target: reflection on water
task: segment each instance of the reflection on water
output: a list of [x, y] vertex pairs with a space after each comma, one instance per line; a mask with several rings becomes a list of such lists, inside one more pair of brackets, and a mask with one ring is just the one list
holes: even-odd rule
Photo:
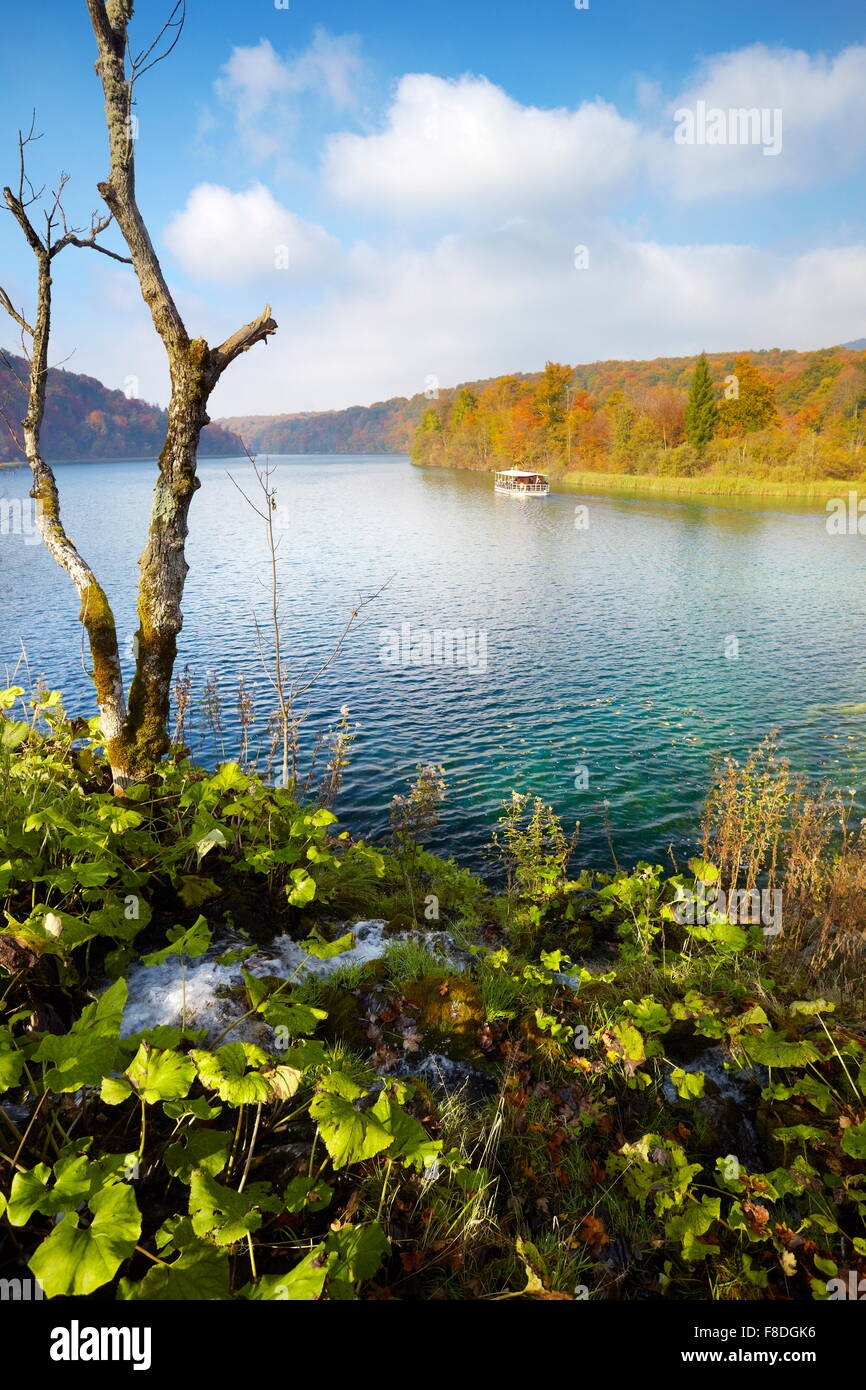
[[[386, 833], [388, 804], [420, 759], [444, 763], [450, 792], [435, 846], [478, 865], [498, 803], [514, 788], [537, 791], [582, 827], [580, 860], [610, 863], [603, 820], [607, 814], [617, 855], [623, 863], [677, 849], [693, 831], [715, 754], [741, 754], [775, 727], [794, 764], [811, 775], [859, 790], [863, 782], [866, 702], [866, 537], [828, 537], [822, 504], [776, 512], [735, 505], [560, 494], [541, 500], [496, 496], [487, 475], [412, 468], [404, 458], [319, 458], [274, 459], [279, 500], [289, 511], [279, 553], [286, 655], [299, 680], [328, 655], [353, 604], [389, 583], [363, 614], [340, 656], [309, 695], [306, 736], [334, 721], [345, 702], [359, 730], [339, 810], [356, 833]], [[260, 523], [239, 497], [228, 471], [249, 491], [254, 484], [247, 460], [207, 461], [193, 506], [181, 662], [221, 679], [225, 754], [237, 752], [236, 684], [241, 672], [256, 686], [258, 746], [263, 747], [268, 692], [256, 654], [256, 619], [267, 622], [266, 550]], [[82, 666], [76, 595], [42, 548], [5, 535], [0, 538], [0, 661], [11, 667], [25, 642], [31, 671], [67, 692], [70, 706], [92, 699]], [[134, 630], [136, 562], [144, 541], [153, 475], [152, 465], [67, 465], [58, 471], [68, 526], [108, 587], [127, 643]], [[386, 660], [384, 630], [410, 636], [395, 660]], [[484, 662], [466, 660], [468, 632], [484, 637]], [[1, 482], [7, 496], [26, 492], [27, 475], [15, 472]], [[209, 734], [194, 746], [201, 757], [217, 758], [222, 751]], [[439, 664], [425, 664], [425, 634], [439, 645]], [[588, 506], [588, 528], [574, 526], [578, 505]]]

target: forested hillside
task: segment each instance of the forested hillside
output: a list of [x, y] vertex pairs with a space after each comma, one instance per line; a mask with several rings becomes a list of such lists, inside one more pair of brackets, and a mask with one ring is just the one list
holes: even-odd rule
[[761, 473], [780, 471], [791, 480], [828, 476], [855, 477], [865, 469], [861, 421], [866, 395], [866, 355], [859, 344], [804, 353], [777, 349], [750, 353], [710, 354], [706, 357], [714, 404], [708, 438], [689, 438], [685, 416], [697, 358], [661, 358], [650, 361], [606, 361], [576, 367], [550, 362], [542, 373], [512, 375], [341, 411], [267, 417], [233, 417], [220, 421], [256, 451], [276, 453], [344, 453], [411, 452], [416, 462], [488, 470], [520, 461], [555, 473], [585, 471], [686, 475], [703, 470]]
[[[94, 378], [54, 367], [48, 374], [47, 400], [42, 441], [47, 461], [154, 458], [158, 454], [165, 439], [167, 412], [142, 400], [128, 398], [123, 391], [108, 389]], [[25, 412], [25, 391], [20, 382], [27, 380], [28, 364], [19, 357], [0, 351], [0, 407], [5, 418], [20, 437], [20, 424]], [[243, 451], [238, 439], [213, 423], [203, 430], [199, 452], [202, 456], [237, 455]], [[8, 432], [4, 427], [5, 444], [0, 445], [0, 458], [12, 460], [21, 458]]]
[[866, 395], [866, 352], [843, 347], [807, 353], [781, 350], [645, 362], [604, 362], [576, 368], [551, 362], [533, 379], [501, 378], [477, 388], [464, 387], [441, 401], [428, 402], [411, 447], [415, 462], [488, 470], [521, 461], [555, 474], [585, 472], [686, 476], [705, 472], [770, 477], [795, 483], [821, 477], [856, 478], [866, 470], [862, 421]]

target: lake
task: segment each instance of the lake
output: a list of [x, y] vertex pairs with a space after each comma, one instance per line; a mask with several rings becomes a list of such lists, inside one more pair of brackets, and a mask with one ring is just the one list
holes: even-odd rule
[[[284, 645], [293, 674], [302, 679], [327, 658], [353, 605], [387, 586], [362, 612], [341, 653], [303, 702], [307, 741], [348, 707], [358, 733], [338, 812], [356, 834], [385, 835], [390, 800], [422, 760], [444, 764], [449, 793], [433, 847], [481, 868], [498, 806], [514, 789], [542, 794], [568, 820], [581, 819], [578, 863], [610, 866], [605, 820], [622, 865], [691, 844], [716, 755], [744, 753], [774, 728], [796, 769], [862, 795], [866, 766], [866, 536], [828, 536], [823, 506], [767, 510], [756, 507], [563, 494], [523, 500], [495, 495], [489, 475], [413, 468], [405, 457], [276, 457]], [[242, 500], [228, 473], [253, 497], [256, 484], [247, 459], [202, 461], [188, 548], [190, 567], [178, 669], [188, 663], [200, 687], [207, 671], [218, 674], [225, 737], [195, 736], [193, 753], [208, 762], [238, 750], [235, 689], [241, 672], [256, 686], [257, 743], [264, 748], [268, 696], [256, 649], [256, 617], [267, 636], [268, 580], [264, 526]], [[30, 675], [64, 691], [69, 710], [93, 714], [91, 687], [83, 671], [77, 596], [45, 551], [25, 534], [0, 535], [0, 674], [9, 684], [24, 644]], [[57, 468], [66, 524], [108, 591], [128, 649], [135, 626], [136, 562], [145, 541], [154, 465], [126, 463], [64, 465]], [[26, 497], [29, 472], [0, 474], [3, 498]]]

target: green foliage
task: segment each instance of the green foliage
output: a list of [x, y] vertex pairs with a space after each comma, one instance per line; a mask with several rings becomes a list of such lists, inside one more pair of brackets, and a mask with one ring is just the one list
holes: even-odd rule
[[688, 402], [686, 409], [684, 426], [686, 439], [691, 446], [702, 454], [713, 437], [716, 428], [717, 410], [716, 398], [706, 354], [702, 353], [698, 359], [690, 384]]
[[[659, 864], [567, 878], [571, 845], [552, 809], [527, 797], [510, 804], [496, 833], [510, 879], [504, 895], [407, 840], [407, 859], [342, 840], [329, 811], [305, 806], [227, 763], [211, 776], [184, 764], [167, 766], [121, 802], [99, 788], [104, 767], [95, 730], [76, 738], [58, 696], [29, 709], [26, 734], [0, 779], [0, 868], [6, 917], [0, 969], [0, 1085], [8, 1095], [0, 1216], [49, 1296], [288, 1301], [410, 1297], [568, 1297], [578, 1281], [594, 1296], [825, 1298], [827, 1280], [866, 1252], [866, 1046], [859, 1021], [838, 994], [788, 982], [764, 941], [710, 910], [705, 925], [683, 918], [682, 906], [725, 879], [724, 860], [690, 859], [686, 871], [668, 876]], [[465, 970], [447, 969], [419, 932], [386, 948], [384, 962], [299, 984], [243, 971], [237, 993], [256, 1043], [163, 1026], [122, 1038], [126, 962], [190, 961], [215, 948], [221, 907], [248, 894], [322, 966], [338, 965], [354, 936], [334, 926], [346, 880], [393, 916], [429, 891], [466, 956]], [[429, 1028], [449, 1064], [466, 1069], [469, 1091], [431, 1089], [424, 1033]], [[632, 1271], [613, 1287], [600, 1254], [614, 1241], [639, 1251]], [[743, 1112], [763, 1156], [750, 1166], [721, 1122]], [[152, 911], [126, 918], [125, 896], [152, 901]], [[21, 692], [0, 693], [7, 719], [20, 712]], [[250, 949], [242, 943], [219, 958], [245, 966]]]

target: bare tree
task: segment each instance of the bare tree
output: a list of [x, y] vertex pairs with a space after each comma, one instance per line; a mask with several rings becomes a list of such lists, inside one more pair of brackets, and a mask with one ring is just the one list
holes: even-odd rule
[[[277, 331], [269, 308], [216, 347], [190, 336], [169, 289], [138, 204], [135, 190], [134, 87], [143, 74], [170, 52], [178, 41], [185, 13], [185, 0], [179, 0], [156, 39], [136, 57], [129, 54], [128, 28], [134, 12], [134, 0], [86, 0], [97, 46], [96, 70], [102, 84], [109, 145], [109, 173], [98, 187], [111, 216], [94, 224], [101, 231], [112, 217], [124, 237], [140, 289], [168, 358], [171, 388], [166, 437], [160, 456], [147, 542], [140, 563], [135, 668], [127, 703], [121, 675], [115, 621], [104, 593], [62, 529], [54, 477], [39, 453], [38, 429], [44, 409], [50, 306], [50, 250], [6, 198], [38, 259], [39, 269], [37, 316], [32, 329], [5, 297], [2, 302], [23, 329], [39, 340], [40, 354], [33, 352], [25, 450], [34, 474], [34, 495], [43, 510], [42, 532], [58, 560], [71, 575], [82, 596], [82, 617], [90, 642], [94, 681], [115, 785], [119, 790], [146, 772], [167, 752], [171, 681], [183, 617], [181, 605], [188, 566], [185, 557], [189, 507], [197, 487], [197, 450], [202, 429], [208, 423], [207, 402], [223, 372], [238, 356]], [[97, 230], [89, 237], [69, 236], [74, 245], [93, 245]], [[24, 194], [16, 202], [26, 215]]]
[[[46, 548], [73, 581], [81, 599], [80, 618], [88, 637], [105, 738], [113, 743], [122, 737], [125, 709], [115, 622], [105, 593], [63, 526], [56, 479], [41, 453], [41, 433], [45, 408], [52, 306], [52, 264], [57, 255], [69, 246], [89, 247], [124, 263], [132, 263], [99, 244], [97, 239], [110, 223], [111, 216], [93, 216], [89, 233], [67, 226], [62, 200], [68, 176], [61, 174], [56, 190], [42, 207], [42, 190], [35, 190], [27, 175], [26, 160], [27, 147], [37, 139], [34, 116], [28, 133], [19, 132], [19, 172], [16, 191], [4, 186], [3, 195], [7, 209], [12, 213], [35, 257], [37, 269], [36, 308], [32, 323], [14, 306], [7, 292], [0, 287], [0, 304], [20, 327], [22, 348], [29, 367], [28, 381], [23, 381], [8, 358], [3, 357], [27, 395], [22, 439], [4, 411], [3, 417], [12, 438], [29, 463], [34, 478], [31, 496], [36, 502], [36, 522]], [[40, 206], [45, 230], [37, 230]]]

